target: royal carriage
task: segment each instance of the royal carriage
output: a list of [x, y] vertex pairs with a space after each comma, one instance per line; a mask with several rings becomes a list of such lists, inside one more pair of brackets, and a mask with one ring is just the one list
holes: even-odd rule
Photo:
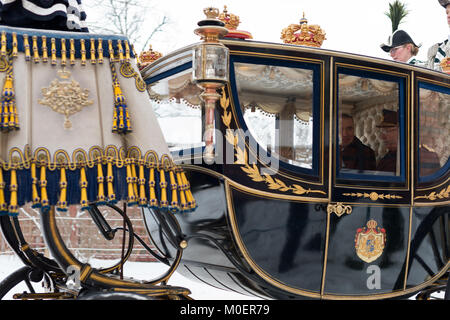
[[[29, 266], [10, 279], [21, 280], [22, 274], [35, 275], [40, 269], [57, 287], [56, 296], [74, 298], [92, 295], [98, 298], [126, 292], [140, 297], [187, 298], [190, 290], [165, 285], [174, 270], [189, 278], [219, 288], [266, 299], [384, 299], [413, 296], [426, 299], [435, 291], [446, 291], [445, 298], [449, 296], [448, 273], [450, 264], [449, 179], [449, 107], [450, 81], [447, 74], [424, 68], [366, 56], [320, 49], [325, 33], [317, 26], [309, 26], [305, 18], [283, 30], [285, 45], [252, 41], [250, 33], [236, 29], [236, 16], [208, 7], [206, 19], [199, 22], [196, 32], [204, 40], [162, 57], [150, 52], [141, 56], [139, 77], [133, 67], [120, 67], [120, 86], [129, 85], [125, 93], [140, 91], [139, 101], [153, 112], [168, 148], [160, 147], [166, 158], [146, 157], [123, 141], [98, 145], [125, 145], [129, 153], [112, 161], [100, 147], [101, 163], [93, 153], [77, 162], [66, 157], [74, 194], [86, 194], [86, 207], [105, 238], [114, 237], [101, 212], [105, 206], [114, 207], [123, 217], [132, 242], [132, 225], [123, 209], [107, 201], [98, 201], [102, 168], [106, 173], [109, 164], [116, 180], [124, 181], [124, 185], [109, 185], [120, 193], [119, 198], [130, 202], [129, 194], [142, 195], [142, 215], [153, 245], [152, 254], [171, 267], [159, 280], [147, 282], [117, 279], [116, 268], [97, 269], [78, 261], [63, 243], [55, 222], [55, 209], [41, 213], [43, 232], [55, 261], [30, 251], [14, 217], [2, 216], [2, 230], [9, 243]], [[349, 116], [352, 120], [354, 136], [373, 152], [374, 165], [353, 167], [346, 162], [344, 131]], [[60, 205], [62, 165], [55, 161], [54, 191], [49, 201], [51, 209]], [[80, 269], [81, 290], [68, 290], [66, 283], [70, 265]], [[121, 53], [121, 38], [112, 38], [109, 58]], [[117, 79], [109, 65], [103, 76], [97, 68], [96, 77], [109, 78], [111, 88]], [[12, 185], [13, 167], [3, 167], [6, 184]], [[23, 164], [32, 181], [36, 181], [31, 160]], [[137, 141], [147, 136], [144, 130], [132, 132]], [[390, 152], [391, 167], [379, 166]], [[89, 172], [86, 184], [77, 185], [84, 172]], [[39, 165], [40, 170], [50, 175], [54, 168]], [[148, 57], [159, 58], [148, 65], [143, 64]], [[73, 194], [70, 203], [80, 202], [80, 197]], [[139, 116], [134, 112], [129, 118], [139, 123]], [[395, 139], [385, 140], [388, 131], [394, 134]], [[22, 54], [26, 60], [28, 47], [24, 45]], [[388, 142], [396, 144], [387, 153]], [[102, 120], [107, 112], [100, 108]], [[358, 159], [367, 155], [356, 153]], [[104, 120], [105, 132], [110, 132]]]

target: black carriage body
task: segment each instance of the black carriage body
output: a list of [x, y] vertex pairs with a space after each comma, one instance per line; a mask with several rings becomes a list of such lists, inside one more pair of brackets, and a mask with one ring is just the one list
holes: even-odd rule
[[[230, 49], [230, 80], [220, 92], [221, 98], [215, 109], [215, 162], [208, 164], [202, 158], [202, 143], [188, 149], [180, 143], [173, 153], [187, 173], [198, 207], [195, 212], [176, 216], [189, 241], [178, 271], [189, 277], [220, 288], [261, 297], [281, 299], [315, 298], [332, 299], [379, 299], [410, 295], [431, 284], [448, 270], [450, 249], [449, 211], [450, 181], [448, 154], [442, 150], [440, 166], [431, 173], [422, 174], [424, 136], [423, 120], [434, 113], [432, 98], [439, 96], [441, 109], [446, 111], [450, 89], [450, 79], [447, 75], [422, 68], [381, 59], [305, 47], [245, 41], [222, 41]], [[347, 170], [340, 161], [340, 137], [341, 115], [349, 110], [359, 110], [359, 129], [369, 120], [369, 130], [359, 132], [358, 136], [369, 136], [364, 142], [379, 139], [372, 112], [380, 112], [387, 104], [398, 113], [398, 146], [395, 170], [391, 173], [375, 170]], [[188, 81], [176, 88], [187, 88], [192, 66], [191, 47], [187, 47], [157, 61], [142, 72], [153, 100], [164, 100], [153, 91], [160, 82], [177, 80], [177, 75], [183, 75]], [[299, 127], [297, 123], [281, 121], [290, 103], [293, 107], [294, 119], [309, 129], [307, 137], [289, 138], [287, 144], [294, 142], [294, 150], [264, 142], [264, 132], [259, 136], [255, 129], [274, 124], [281, 138]], [[170, 255], [173, 249], [165, 248], [164, 238], [147, 210], [145, 216], [150, 233], [160, 249]], [[196, 86], [191, 83], [192, 90], [176, 90], [168, 95], [169, 99], [193, 101]], [[449, 119], [447, 114], [440, 121], [442, 128], [440, 141], [448, 140]], [[256, 110], [274, 118], [251, 124], [251, 113]], [[275, 109], [280, 97], [273, 94], [272, 84], [281, 88], [276, 93], [287, 99], [282, 111]], [[173, 123], [170, 127], [162, 126], [163, 132], [179, 132], [182, 128]], [[362, 245], [364, 241], [376, 246], [371, 249]], [[198, 111], [200, 124], [203, 115], [200, 107]], [[377, 162], [383, 157], [380, 151]]]

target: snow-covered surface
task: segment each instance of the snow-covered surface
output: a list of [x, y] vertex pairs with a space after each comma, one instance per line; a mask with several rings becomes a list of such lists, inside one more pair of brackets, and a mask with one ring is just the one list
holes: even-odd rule
[[[175, 272], [167, 283], [170, 285], [188, 288], [191, 292], [190, 297], [196, 300], [262, 300], [256, 297], [248, 296], [215, 288], [189, 279], [176, 272]], [[158, 277], [166, 271], [167, 267], [163, 264], [155, 262], [126, 262], [124, 270], [124, 276], [140, 280], [150, 280]], [[24, 265], [15, 255], [4, 255], [0, 254], [0, 282], [11, 273]], [[28, 291], [25, 284], [21, 283], [12, 290], [4, 299], [7, 300], [12, 300], [13, 294]], [[36, 292], [45, 292], [40, 283], [32, 284]], [[441, 300], [444, 296], [444, 291], [432, 295]], [[114, 262], [103, 265], [105, 266], [114, 264]], [[416, 298], [412, 297], [409, 299], [413, 300]], [[93, 261], [99, 263], [98, 261]]]
[[[188, 288], [192, 293], [190, 297], [196, 300], [259, 300], [258, 298], [218, 289], [210, 286], [193, 281], [175, 272], [169, 280], [168, 283], [170, 285]], [[167, 270], [167, 266], [161, 263], [155, 262], [126, 262], [124, 270], [124, 276], [142, 280], [149, 280], [157, 278]], [[0, 282], [11, 273], [24, 265], [15, 255], [0, 255]], [[25, 284], [21, 283], [4, 298], [6, 300], [11, 300], [14, 293], [19, 293], [24, 291], [28, 291]], [[36, 292], [44, 292], [44, 289], [42, 288], [40, 283], [32, 284]]]

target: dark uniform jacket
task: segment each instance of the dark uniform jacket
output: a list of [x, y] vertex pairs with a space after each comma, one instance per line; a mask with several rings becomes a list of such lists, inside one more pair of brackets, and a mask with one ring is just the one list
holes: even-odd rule
[[375, 170], [376, 166], [376, 160], [374, 151], [369, 147], [365, 145], [356, 137], [354, 137], [353, 141], [347, 146], [341, 149], [341, 168], [349, 169], [353, 169], [362, 171], [365, 170]]
[[[426, 176], [432, 174], [440, 169], [440, 163], [437, 155], [435, 152], [431, 151], [424, 147], [420, 147], [419, 151], [420, 151], [419, 159], [420, 161], [419, 166], [420, 176]], [[380, 161], [377, 167], [377, 171], [392, 172], [396, 172], [397, 154], [398, 153], [389, 151]]]
[[420, 176], [426, 176], [434, 173], [438, 170], [439, 170], [441, 166], [440, 165], [439, 159], [436, 153], [425, 146], [421, 146], [419, 150], [420, 151], [419, 158], [419, 162], [420, 160], [419, 166]]
[[390, 172], [396, 172], [397, 156], [397, 152], [395, 151], [389, 151], [380, 161], [377, 166], [377, 171]]

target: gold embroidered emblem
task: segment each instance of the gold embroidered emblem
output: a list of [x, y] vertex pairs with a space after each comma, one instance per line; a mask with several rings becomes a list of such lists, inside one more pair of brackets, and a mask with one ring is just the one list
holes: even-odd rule
[[38, 102], [49, 107], [56, 112], [64, 115], [65, 119], [64, 124], [64, 128], [69, 129], [73, 126], [69, 118], [69, 117], [81, 111], [85, 107], [93, 104], [93, 101], [88, 99], [89, 93], [89, 89], [82, 89], [79, 83], [71, 78], [71, 72], [64, 68], [58, 71], [58, 75], [61, 80], [55, 79], [51, 82], [49, 88], [42, 88], [43, 99], [39, 99]]
[[355, 238], [355, 244], [356, 252], [359, 258], [364, 261], [368, 263], [374, 261], [381, 256], [385, 247], [386, 237], [386, 230], [383, 228], [377, 227], [377, 223], [374, 219], [367, 222], [366, 227], [360, 228], [357, 230]]

